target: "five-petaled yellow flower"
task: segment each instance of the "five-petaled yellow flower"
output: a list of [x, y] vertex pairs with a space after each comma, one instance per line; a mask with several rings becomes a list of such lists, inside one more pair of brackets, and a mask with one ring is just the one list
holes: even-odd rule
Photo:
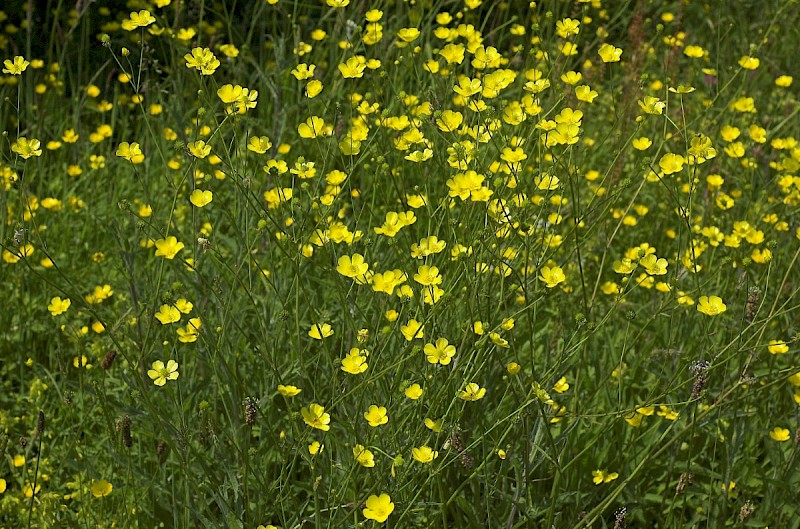
[[424, 347], [423, 351], [425, 354], [428, 361], [432, 364], [448, 365], [456, 354], [456, 350], [455, 346], [450, 344], [446, 338], [438, 338], [435, 343], [427, 343]]
[[194, 156], [198, 158], [203, 159], [207, 157], [211, 152], [211, 146], [206, 144], [203, 140], [197, 140], [199, 141], [192, 142], [187, 145], [189, 152]]
[[321, 340], [335, 334], [330, 324], [326, 323], [317, 323], [312, 326], [308, 333], [310, 337], [317, 340]]
[[612, 472], [610, 473], [605, 470], [598, 469], [592, 472], [593, 479], [593, 483], [597, 485], [604, 483], [608, 483], [618, 478], [619, 474], [616, 472]]
[[543, 266], [540, 271], [539, 279], [544, 282], [547, 288], [552, 288], [565, 281], [565, 275], [561, 267], [555, 266], [553, 267]]
[[12, 151], [16, 153], [25, 160], [33, 156], [41, 156], [42, 152], [40, 141], [34, 138], [28, 139], [25, 137], [19, 137], [12, 145]]
[[313, 403], [306, 407], [301, 408], [301, 414], [305, 423], [313, 428], [324, 431], [328, 431], [330, 428], [330, 415], [326, 413], [324, 407], [315, 403]]
[[53, 316], [57, 316], [67, 311], [71, 304], [71, 300], [68, 298], [62, 300], [60, 297], [53, 297], [48, 305], [48, 309]]
[[166, 365], [160, 359], [152, 363], [152, 369], [148, 370], [147, 375], [153, 380], [155, 385], [160, 386], [164, 386], [167, 380], [176, 380], [179, 376], [178, 368], [179, 366], [175, 360], [169, 360]]
[[145, 157], [141, 150], [139, 143], [134, 142], [129, 144], [128, 142], [121, 142], [118, 147], [117, 151], [115, 152], [116, 156], [124, 158], [134, 164], [139, 164], [143, 162]]
[[164, 325], [180, 321], [181, 317], [181, 311], [176, 307], [172, 305], [163, 304], [155, 315], [156, 319]]
[[603, 62], [607, 63], [614, 62], [619, 62], [623, 51], [621, 48], [617, 48], [610, 44], [605, 43], [599, 48], [598, 52]]
[[213, 198], [213, 193], [209, 190], [205, 190], [195, 189], [190, 196], [190, 201], [195, 207], [201, 208], [205, 206], [211, 202]]
[[481, 399], [485, 396], [486, 392], [486, 388], [482, 388], [476, 383], [469, 383], [458, 395], [462, 400], [469, 401], [476, 401]]
[[107, 496], [112, 492], [113, 488], [112, 484], [104, 479], [93, 481], [90, 487], [90, 491], [95, 498], [101, 498]]
[[364, 413], [364, 417], [368, 422], [371, 427], [375, 427], [380, 426], [387, 423], [388, 421], [387, 409], [382, 406], [371, 405], [368, 410]]
[[27, 68], [30, 62], [26, 60], [21, 56], [14, 56], [13, 61], [8, 59], [3, 62], [5, 68], [1, 71], [4, 73], [14, 75], [21, 75]]
[[774, 429], [769, 432], [770, 438], [774, 440], [779, 442], [783, 442], [789, 440], [790, 436], [790, 430], [776, 426]]
[[162, 256], [169, 260], [173, 259], [176, 255], [185, 245], [177, 240], [175, 236], [169, 236], [165, 239], [160, 239], [155, 242], [156, 249], [155, 256]]
[[140, 27], [145, 27], [151, 24], [156, 20], [148, 10], [141, 10], [138, 12], [131, 12], [129, 19], [124, 20], [121, 24], [122, 30], [131, 31]]
[[384, 493], [379, 496], [371, 495], [366, 501], [366, 507], [362, 512], [365, 518], [373, 520], [379, 523], [385, 522], [394, 509], [394, 503], [392, 503], [389, 494]]
[[727, 307], [719, 296], [701, 296], [697, 306], [697, 310], [702, 313], [710, 316], [714, 316], [726, 311]]
[[193, 68], [201, 72], [201, 75], [212, 75], [220, 65], [220, 62], [209, 48], [204, 48], [196, 47], [188, 54], [184, 56], [187, 68]]
[[347, 255], [341, 256], [338, 260], [337, 271], [342, 275], [346, 277], [353, 278], [364, 275], [368, 270], [369, 266], [368, 263], [364, 262], [364, 257], [360, 254], [356, 253], [352, 257]]
[[438, 451], [434, 450], [426, 445], [421, 446], [412, 448], [412, 457], [417, 461], [421, 463], [430, 463], [438, 457]]

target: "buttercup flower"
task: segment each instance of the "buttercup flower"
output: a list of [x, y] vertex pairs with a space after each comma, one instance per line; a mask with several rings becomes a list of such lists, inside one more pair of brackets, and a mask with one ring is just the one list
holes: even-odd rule
[[456, 352], [456, 347], [450, 344], [446, 338], [438, 338], [434, 344], [430, 343], [426, 344], [423, 349], [427, 359], [432, 364], [449, 365]]
[[394, 504], [392, 503], [389, 495], [384, 493], [379, 496], [371, 495], [366, 502], [366, 507], [362, 512], [365, 518], [373, 520], [379, 523], [385, 522], [394, 509]]
[[40, 141], [34, 138], [29, 140], [25, 137], [19, 137], [12, 145], [12, 151], [16, 153], [25, 160], [33, 156], [41, 156], [42, 152]]
[[330, 428], [329, 424], [331, 419], [329, 414], [325, 412], [325, 408], [315, 402], [306, 407], [301, 408], [301, 414], [305, 423], [313, 428], [324, 431], [328, 431]]
[[789, 440], [790, 436], [790, 430], [776, 426], [774, 429], [769, 432], [770, 438], [774, 440], [779, 442], [783, 442]]
[[727, 308], [721, 298], [717, 296], [701, 296], [697, 306], [697, 310], [702, 313], [710, 316], [714, 316], [724, 312]]
[[134, 164], [139, 164], [143, 162], [145, 158], [138, 143], [134, 142], [129, 144], [128, 142], [121, 142], [116, 152], [116, 156], [124, 158]]
[[621, 48], [617, 48], [607, 43], [605, 43], [599, 48], [598, 52], [603, 62], [607, 63], [614, 62], [619, 62], [623, 51]]
[[332, 327], [327, 323], [317, 323], [312, 326], [308, 333], [310, 337], [317, 340], [321, 340], [330, 336], [334, 334]]
[[163, 361], [158, 360], [152, 363], [152, 369], [148, 370], [147, 375], [153, 380], [155, 385], [160, 386], [164, 386], [167, 380], [175, 380], [179, 377], [178, 364], [175, 360], [169, 360], [165, 366]]
[[92, 495], [96, 498], [101, 498], [107, 496], [112, 492], [113, 488], [112, 484], [106, 480], [102, 479], [100, 480], [92, 481], [90, 488]]
[[48, 305], [48, 309], [53, 316], [57, 316], [67, 311], [71, 304], [71, 300], [68, 298], [62, 300], [60, 297], [53, 297]]
[[380, 426], [388, 422], [388, 417], [386, 407], [381, 406], [371, 405], [368, 410], [364, 413], [364, 417], [368, 422], [371, 427], [375, 427]]
[[303, 390], [292, 385], [286, 385], [280, 384], [276, 387], [278, 391], [282, 396], [290, 398], [295, 396], [299, 394]]
[[601, 470], [599, 469], [592, 472], [593, 479], [592, 480], [594, 484], [598, 485], [604, 483], [608, 483], [618, 478], [619, 474], [616, 472], [612, 472], [610, 473], [606, 470]]
[[4, 60], [3, 64], [5, 66], [1, 72], [12, 75], [20, 75], [26, 70], [30, 63], [21, 56], [16, 56], [11, 60]]
[[169, 236], [164, 239], [160, 239], [155, 242], [156, 249], [155, 256], [162, 256], [169, 260], [173, 259], [184, 246], [183, 242], [179, 242], [175, 236]]
[[423, 446], [412, 448], [412, 457], [417, 461], [421, 463], [430, 463], [438, 457], [438, 451], [434, 450], [428, 446], [424, 445]]
[[458, 395], [462, 400], [469, 401], [476, 401], [481, 399], [485, 396], [486, 392], [486, 388], [481, 388], [478, 384], [474, 383], [469, 383]]

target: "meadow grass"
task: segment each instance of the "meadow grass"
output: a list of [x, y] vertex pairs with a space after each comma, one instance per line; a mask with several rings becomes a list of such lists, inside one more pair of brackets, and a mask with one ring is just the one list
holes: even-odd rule
[[800, 44], [798, 1], [735, 2], [418, 0], [414, 1], [306, 0], [203, 1], [49, 2], [48, 7], [12, 0], [0, 12], [0, 126], [1, 282], [4, 308], [0, 312], [0, 527], [412, 528], [799, 527], [800, 365], [798, 358], [800, 154], [795, 52]]

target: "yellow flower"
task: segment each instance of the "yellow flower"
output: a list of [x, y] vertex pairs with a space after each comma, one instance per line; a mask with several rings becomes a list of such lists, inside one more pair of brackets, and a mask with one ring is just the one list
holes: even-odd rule
[[770, 340], [768, 347], [768, 351], [772, 354], [783, 354], [788, 352], [789, 348], [785, 341], [781, 340]]
[[563, 38], [567, 38], [578, 34], [580, 29], [580, 21], [573, 19], [569, 18], [565, 18], [556, 22], [556, 32], [559, 37]]
[[176, 380], [179, 376], [178, 368], [179, 366], [175, 360], [169, 360], [165, 366], [164, 362], [160, 360], [153, 362], [152, 367], [147, 373], [149, 377], [153, 380], [155, 385], [160, 386], [164, 386], [167, 380]]
[[381, 406], [371, 405], [368, 409], [364, 414], [364, 417], [368, 422], [371, 427], [377, 427], [385, 424], [388, 422], [388, 418], [387, 411], [386, 407]]
[[421, 32], [416, 28], [401, 28], [397, 33], [397, 37], [401, 40], [406, 43], [412, 42], [418, 38]]
[[619, 62], [621, 55], [624, 51], [620, 48], [617, 48], [610, 44], [605, 43], [599, 48], [598, 52], [603, 62], [607, 63], [614, 62]]
[[562, 269], [557, 266], [551, 267], [545, 266], [540, 269], [539, 279], [544, 282], [547, 288], [552, 288], [566, 280], [565, 276]]
[[5, 60], [3, 64], [4, 64], [5, 68], [1, 71], [4, 73], [14, 75], [21, 75], [27, 68], [30, 62], [26, 60], [21, 56], [16, 56], [11, 60]]
[[357, 57], [351, 57], [344, 62], [346, 63], [339, 63], [338, 68], [343, 78], [361, 78], [366, 67], [366, 61]]
[[326, 0], [327, 5], [334, 8], [342, 8], [348, 6], [350, 2], [350, 0]]
[[305, 123], [298, 124], [298, 132], [301, 138], [310, 139], [316, 138], [323, 135], [327, 132], [325, 123], [323, 119], [317, 116], [312, 116], [307, 119]]
[[598, 469], [592, 472], [593, 479], [593, 483], [597, 485], [604, 483], [608, 483], [618, 478], [619, 474], [615, 472], [609, 473], [605, 470]]
[[691, 58], [702, 58], [706, 54], [706, 50], [699, 46], [693, 45], [689, 45], [684, 48], [684, 55]]
[[434, 450], [428, 446], [424, 445], [412, 448], [412, 457], [418, 462], [427, 464], [431, 462], [438, 457], [438, 451]]
[[337, 271], [343, 276], [351, 278], [356, 278], [363, 275], [368, 271], [369, 265], [364, 262], [364, 257], [360, 254], [357, 253], [352, 256], [341, 256], [338, 260]]
[[195, 206], [199, 208], [203, 207], [210, 203], [213, 198], [213, 193], [209, 190], [205, 190], [195, 189], [190, 196], [190, 202]]
[[121, 24], [122, 30], [131, 31], [140, 27], [145, 27], [155, 22], [155, 19], [148, 10], [142, 10], [138, 12], [131, 12], [129, 19], [124, 20]]
[[112, 491], [113, 487], [111, 483], [106, 480], [102, 479], [100, 480], [92, 481], [90, 489], [93, 496], [97, 498], [101, 498], [109, 495]]
[[124, 158], [134, 164], [139, 164], [143, 162], [145, 157], [142, 152], [138, 143], [134, 142], [129, 144], [128, 142], [121, 142], [116, 152], [116, 156]]
[[305, 91], [305, 95], [309, 98], [313, 98], [320, 94], [323, 89], [323, 85], [321, 81], [317, 80], [312, 80], [307, 83]]
[[175, 236], [169, 236], [165, 239], [160, 239], [155, 242], [156, 249], [155, 256], [162, 256], [169, 260], [173, 259], [176, 255], [185, 245], [177, 240]]
[[567, 382], [566, 377], [562, 377], [554, 384], [553, 389], [556, 393], [563, 393], [568, 390], [570, 386]]
[[471, 79], [467, 77], [462, 77], [454, 88], [453, 90], [459, 95], [463, 97], [467, 98], [481, 91], [482, 86], [480, 78]]
[[636, 149], [642, 151], [646, 150], [652, 145], [652, 141], [646, 137], [639, 137], [632, 140], [632, 146]]
[[352, 449], [354, 457], [358, 463], [367, 468], [371, 468], [375, 466], [374, 455], [372, 452], [360, 444], [356, 444]]
[[53, 316], [57, 316], [67, 311], [71, 304], [71, 300], [68, 298], [62, 300], [60, 297], [53, 297], [48, 305], [48, 309]]
[[486, 392], [486, 388], [481, 388], [478, 384], [474, 383], [469, 383], [460, 393], [459, 391], [458, 397], [466, 401], [476, 401], [481, 399], [485, 396]]
[[640, 427], [645, 416], [645, 415], [634, 412], [633, 413], [624, 417], [625, 421], [632, 427]]
[[416, 400], [420, 398], [423, 394], [423, 390], [418, 383], [414, 383], [407, 387], [404, 391], [404, 395], [408, 398], [412, 400]]
[[769, 432], [769, 437], [776, 441], [781, 442], [789, 440], [790, 436], [790, 430], [776, 426], [774, 429]]
[[187, 145], [189, 152], [194, 156], [201, 159], [206, 158], [210, 154], [211, 150], [211, 146], [206, 144], [203, 140], [197, 140], [199, 141], [192, 142]]
[[180, 321], [181, 315], [181, 311], [177, 307], [167, 304], [163, 304], [155, 315], [156, 319], [157, 319], [164, 325]]
[[309, 336], [314, 339], [321, 340], [330, 336], [334, 334], [334, 331], [328, 323], [317, 323], [312, 326], [308, 333]]
[[220, 65], [220, 62], [209, 48], [204, 48], [196, 47], [191, 50], [191, 52], [183, 56], [186, 63], [187, 68], [193, 68], [201, 72], [201, 75], [212, 75]]
[[309, 65], [306, 63], [299, 63], [290, 73], [298, 80], [305, 80], [313, 77], [316, 67], [317, 66], [313, 64]]
[[324, 431], [328, 431], [330, 428], [329, 424], [331, 419], [329, 414], [325, 412], [324, 407], [315, 403], [313, 403], [306, 407], [301, 408], [301, 414], [305, 423], [313, 428]]
[[659, 165], [664, 175], [676, 173], [682, 170], [685, 160], [682, 155], [671, 153], [667, 153], [660, 158]]
[[588, 85], [582, 85], [575, 88], [575, 94], [577, 99], [585, 102], [592, 103], [593, 101], [598, 95], [596, 91], [591, 89]]
[[742, 56], [738, 62], [739, 65], [744, 69], [750, 70], [754, 70], [758, 68], [760, 64], [760, 60], [757, 58], [749, 56]]
[[411, 318], [406, 325], [401, 326], [400, 330], [403, 335], [408, 342], [416, 338], [424, 338], [424, 325], [416, 320]]
[[463, 121], [463, 115], [462, 113], [450, 110], [444, 110], [435, 121], [438, 128], [443, 132], [454, 132], [460, 127]]
[[[390, 496], [384, 493], [379, 496], [371, 495], [366, 501], [366, 507], [362, 512], [365, 518], [373, 520], [379, 523], [385, 522], [394, 509], [394, 505], [391, 501]], [[335, 0], [327, 0], [330, 2]]]
[[639, 100], [638, 103], [640, 107], [645, 113], [655, 115], [661, 115], [666, 107], [666, 103], [660, 100], [656, 97], [649, 96], [645, 96], [643, 100]]
[[27, 159], [33, 156], [41, 156], [42, 153], [41, 144], [39, 140], [33, 138], [29, 140], [25, 137], [19, 137], [12, 145], [12, 151], [20, 155], [23, 159]]
[[289, 398], [293, 397], [299, 394], [303, 390], [292, 385], [287, 385], [279, 384], [277, 387], [278, 392], [283, 396]]
[[448, 340], [444, 338], [438, 338], [435, 343], [436, 344], [429, 343], [424, 346], [424, 352], [429, 363], [434, 364], [448, 365], [456, 354], [456, 350], [455, 346], [449, 344]]
[[721, 298], [717, 296], [701, 296], [697, 306], [697, 310], [702, 313], [710, 316], [714, 316], [724, 312], [727, 308]]
[[366, 371], [368, 367], [366, 360], [366, 355], [362, 355], [362, 352], [367, 352], [360, 350], [356, 347], [350, 349], [349, 353], [347, 355], [342, 361], [341, 370], [354, 375], [360, 374]]
[[181, 343], [192, 343], [197, 341], [202, 325], [201, 319], [197, 317], [189, 319], [189, 320], [185, 328], [180, 328], [177, 330], [178, 338]]
[[648, 275], [665, 275], [667, 272], [668, 263], [666, 259], [662, 258], [657, 258], [656, 254], [649, 254], [639, 260], [639, 264], [643, 266]]

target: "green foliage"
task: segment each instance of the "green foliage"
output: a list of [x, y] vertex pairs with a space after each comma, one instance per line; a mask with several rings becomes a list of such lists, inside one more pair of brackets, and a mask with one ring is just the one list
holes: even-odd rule
[[0, 527], [53, 527], [452, 527], [796, 527], [800, 388], [797, 338], [800, 172], [794, 51], [800, 43], [797, 1], [746, 3], [552, 1], [524, 3], [439, 0], [413, 2], [132, 0], [122, 12], [114, 2], [59, 3], [47, 10], [16, 1], [0, 12], [3, 74], [0, 78], [0, 206], [4, 310], [0, 312]]

